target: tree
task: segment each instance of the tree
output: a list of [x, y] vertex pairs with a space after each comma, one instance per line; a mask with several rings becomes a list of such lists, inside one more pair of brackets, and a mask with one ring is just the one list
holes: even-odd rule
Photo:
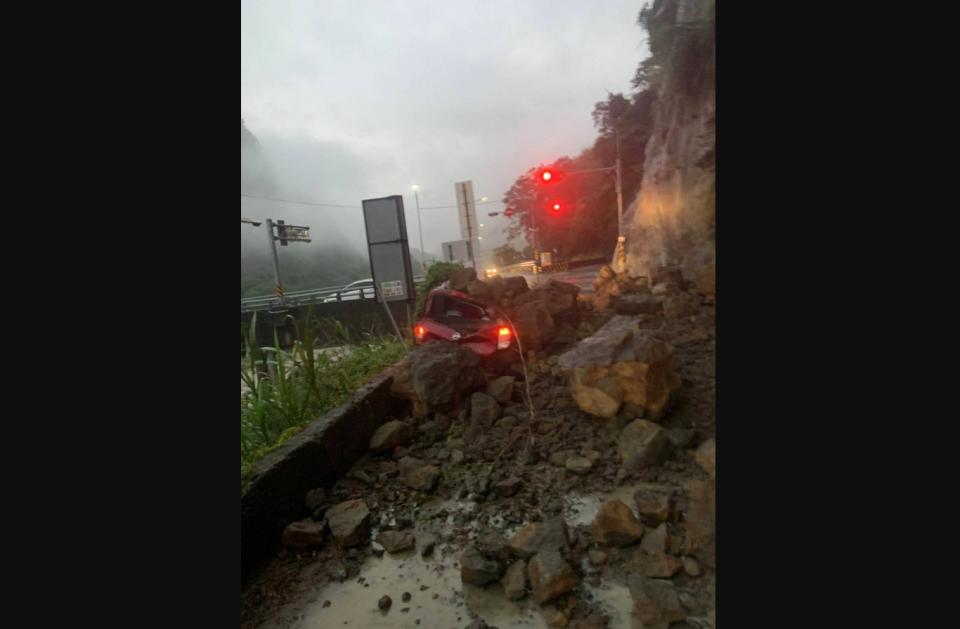
[[500, 247], [495, 248], [493, 252], [493, 257], [495, 264], [502, 267], [511, 265], [525, 260], [526, 259], [523, 254], [508, 243]]

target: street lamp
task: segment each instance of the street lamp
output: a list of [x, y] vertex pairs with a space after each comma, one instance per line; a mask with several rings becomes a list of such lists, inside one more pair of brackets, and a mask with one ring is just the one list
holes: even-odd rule
[[420, 259], [422, 272], [426, 273], [425, 255], [422, 232], [422, 228], [418, 195], [419, 185], [413, 184], [409, 187], [415, 192], [415, 196], [417, 211], [419, 236], [420, 240]]

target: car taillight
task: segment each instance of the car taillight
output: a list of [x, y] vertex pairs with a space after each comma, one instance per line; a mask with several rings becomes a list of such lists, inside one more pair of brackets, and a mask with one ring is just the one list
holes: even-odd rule
[[511, 342], [511, 332], [509, 327], [500, 327], [498, 330], [498, 336], [497, 349], [505, 349], [509, 347]]
[[424, 337], [426, 332], [425, 328], [421, 325], [416, 325], [414, 331], [415, 337], [417, 341], [422, 341]]

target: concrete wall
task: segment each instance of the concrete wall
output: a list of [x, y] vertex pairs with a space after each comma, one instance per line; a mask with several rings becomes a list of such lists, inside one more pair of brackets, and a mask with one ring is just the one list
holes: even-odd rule
[[291, 522], [308, 516], [304, 502], [306, 492], [317, 487], [329, 488], [348, 471], [367, 450], [369, 441], [376, 429], [391, 418], [401, 418], [409, 414], [409, 402], [392, 398], [390, 390], [395, 370], [392, 366], [356, 392], [346, 404], [322, 416], [259, 462], [241, 486], [241, 578], [244, 585], [278, 548], [283, 528]]

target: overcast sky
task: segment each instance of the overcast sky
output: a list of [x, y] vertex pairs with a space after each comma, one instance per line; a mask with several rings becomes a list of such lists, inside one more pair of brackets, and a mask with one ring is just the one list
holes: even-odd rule
[[[454, 182], [472, 179], [476, 196], [487, 196], [494, 203], [477, 206], [486, 247], [504, 243], [505, 218], [489, 218], [485, 213], [502, 209], [501, 196], [528, 167], [585, 149], [596, 137], [590, 114], [595, 102], [604, 99], [607, 91], [626, 93], [638, 62], [648, 54], [643, 31], [635, 22], [644, 0], [446, 0], [418, 1], [352, 0], [244, 0], [241, 4], [241, 116], [262, 145], [285, 198], [359, 206], [361, 199], [403, 194], [411, 246], [418, 247], [417, 217], [411, 183], [420, 184], [420, 206], [455, 205]], [[290, 205], [242, 199], [242, 213], [255, 218], [274, 217], [312, 226], [316, 246], [334, 239], [365, 247], [361, 211]], [[454, 209], [422, 210], [425, 250], [439, 256], [441, 241], [459, 239], [459, 226]]]

